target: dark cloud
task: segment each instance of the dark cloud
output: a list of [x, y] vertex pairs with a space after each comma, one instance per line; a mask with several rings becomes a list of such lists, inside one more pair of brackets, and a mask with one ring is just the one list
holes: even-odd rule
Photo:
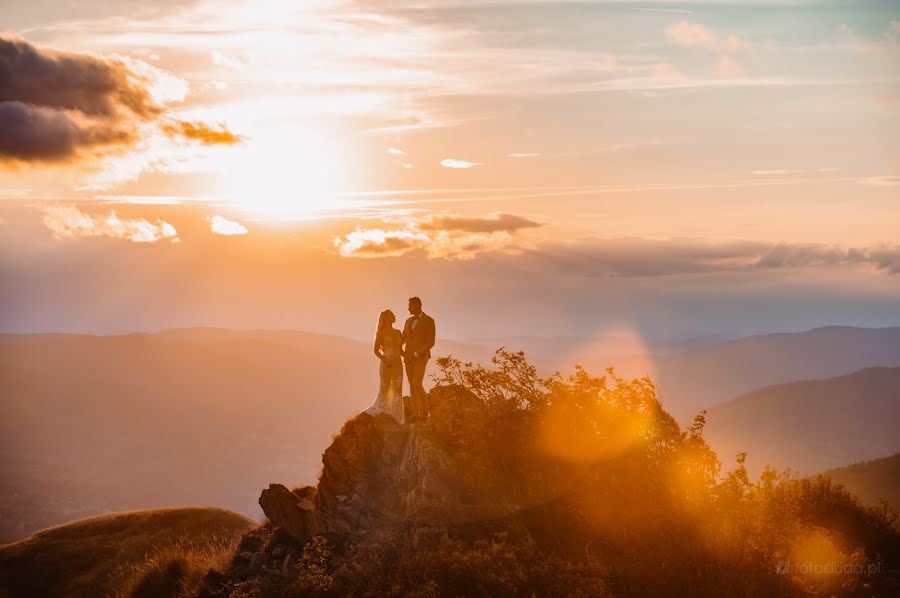
[[0, 159], [9, 158], [25, 161], [57, 161], [66, 160], [76, 153], [79, 147], [127, 143], [135, 138], [133, 131], [112, 124], [80, 125], [65, 113], [42, 107], [27, 105], [17, 101], [0, 102]]
[[15, 101], [62, 110], [76, 110], [90, 116], [105, 117], [116, 117], [123, 109], [141, 117], [150, 117], [161, 112], [161, 107], [156, 104], [131, 71], [122, 62], [101, 59], [90, 55], [58, 52], [34, 47], [23, 39], [0, 36], [0, 102]]
[[436, 217], [429, 221], [420, 223], [418, 226], [421, 230], [434, 231], [438, 230], [474, 233], [514, 232], [518, 230], [543, 226], [543, 224], [516, 215], [502, 213], [493, 218], [472, 218], [452, 216]]
[[242, 139], [221, 125], [217, 129], [201, 122], [187, 122], [165, 118], [166, 107], [156, 102], [148, 91], [149, 77], [138, 74], [122, 61], [35, 47], [22, 38], [0, 34], [0, 161], [19, 162], [62, 162], [82, 159], [109, 149], [126, 147], [137, 140], [141, 123], [160, 121], [160, 127], [167, 135], [205, 144], [232, 144]]

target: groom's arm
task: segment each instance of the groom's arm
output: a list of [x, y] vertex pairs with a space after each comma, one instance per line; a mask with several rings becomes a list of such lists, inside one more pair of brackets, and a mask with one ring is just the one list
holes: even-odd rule
[[430, 351], [434, 347], [436, 334], [435, 325], [433, 318], [429, 318], [428, 323], [428, 327], [426, 330], [425, 341], [423, 347], [419, 350], [419, 354], [423, 354]]

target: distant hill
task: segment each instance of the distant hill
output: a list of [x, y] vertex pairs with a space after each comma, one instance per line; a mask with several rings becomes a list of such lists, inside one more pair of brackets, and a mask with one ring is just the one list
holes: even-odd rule
[[138, 582], [153, 561], [163, 555], [181, 554], [204, 555], [204, 561], [196, 563], [203, 575], [217, 556], [233, 553], [233, 543], [256, 524], [233, 512], [215, 508], [181, 508], [177, 509], [157, 509], [115, 514], [81, 520], [45, 530], [24, 540], [0, 547], [0, 596], [8, 595], [17, 598], [65, 597], [69, 598], [110, 596]]
[[855, 494], [865, 503], [875, 505], [884, 500], [900, 512], [900, 452], [891, 456], [853, 464], [845, 467], [829, 470], [822, 473], [842, 485]]
[[804, 475], [894, 453], [900, 449], [900, 368], [866, 368], [848, 375], [821, 380], [803, 381], [764, 387], [709, 409], [704, 436], [724, 461], [741, 451], [748, 451], [747, 465], [750, 472], [757, 473], [767, 464], [780, 468], [789, 467]]
[[[848, 374], [867, 367], [900, 367], [900, 328], [871, 329], [835, 326], [815, 329], [806, 332], [759, 335], [700, 347], [674, 354], [655, 358], [650, 372], [660, 389], [664, 406], [682, 422], [688, 422], [700, 410], [729, 400], [760, 387], [787, 382], [827, 378]], [[626, 362], [623, 371], [636, 374], [641, 372]]]

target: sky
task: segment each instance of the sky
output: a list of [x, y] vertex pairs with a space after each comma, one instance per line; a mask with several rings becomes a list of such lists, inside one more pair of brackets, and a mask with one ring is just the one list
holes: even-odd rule
[[122, 333], [193, 325], [311, 330], [367, 339], [383, 307], [404, 315], [407, 296], [419, 295], [445, 337], [594, 336], [625, 328], [654, 340], [795, 330], [830, 325], [900, 326], [900, 5], [890, 1], [544, 1], [252, 1], [74, 2], [0, 0], [0, 331]]

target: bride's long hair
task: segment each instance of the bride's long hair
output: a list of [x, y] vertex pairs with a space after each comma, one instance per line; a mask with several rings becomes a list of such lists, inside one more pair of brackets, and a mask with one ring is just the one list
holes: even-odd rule
[[379, 334], [391, 324], [390, 317], [394, 317], [393, 313], [390, 309], [386, 309], [380, 313], [376, 330], [376, 336]]

